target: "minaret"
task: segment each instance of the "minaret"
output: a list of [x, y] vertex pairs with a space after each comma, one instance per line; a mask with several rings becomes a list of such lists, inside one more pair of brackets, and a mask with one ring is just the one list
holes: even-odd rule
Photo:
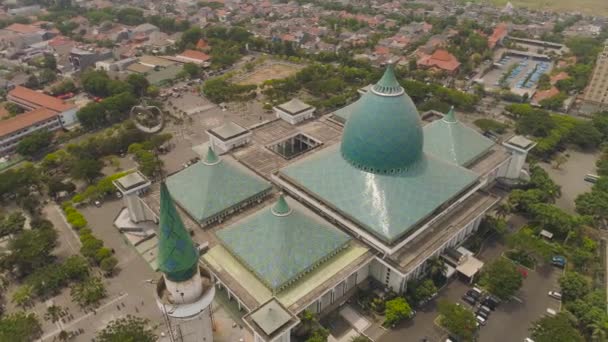
[[443, 121], [447, 123], [458, 123], [458, 122], [455, 116], [454, 110], [454, 106], [452, 106], [447, 114], [444, 115]]
[[178, 213], [165, 183], [162, 181], [160, 192], [160, 219], [158, 251], [158, 268], [162, 275], [157, 284], [157, 302], [166, 319], [172, 334], [171, 341], [213, 341], [213, 334], [211, 312], [211, 304], [214, 298], [215, 290], [209, 273], [199, 265], [199, 253], [183, 223]]

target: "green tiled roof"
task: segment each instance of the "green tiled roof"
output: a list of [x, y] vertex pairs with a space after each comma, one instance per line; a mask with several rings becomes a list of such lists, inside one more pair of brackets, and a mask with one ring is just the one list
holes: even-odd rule
[[278, 292], [305, 273], [346, 247], [350, 239], [348, 235], [329, 225], [313, 214], [307, 209], [289, 198], [282, 206], [291, 207], [291, 212], [286, 215], [280, 216], [275, 214], [272, 207], [267, 207], [245, 218], [231, 226], [217, 232], [217, 235], [227, 249], [259, 278], [267, 286], [274, 292]]
[[463, 124], [456, 119], [452, 109], [443, 119], [435, 121], [423, 127], [424, 135], [424, 151], [444, 160], [464, 166], [476, 159], [490, 149], [494, 144], [494, 142], [473, 129]]
[[356, 168], [340, 157], [338, 144], [323, 150], [286, 167], [281, 172], [314, 195], [360, 224], [367, 230], [386, 242], [392, 242], [410, 231], [415, 224], [429, 215], [442, 204], [454, 197], [470, 185], [479, 177], [472, 172], [454, 164], [443, 161], [432, 156], [423, 156], [415, 166], [400, 174], [388, 175], [369, 173]]
[[161, 183], [160, 198], [160, 225], [158, 241], [158, 256], [157, 260], [159, 269], [170, 280], [179, 282], [190, 279], [197, 269], [198, 261], [198, 252], [193, 243], [191, 238], [182, 221], [175, 207], [165, 183]]
[[420, 117], [415, 105], [396, 80], [393, 70], [392, 65], [389, 65], [380, 81], [357, 101], [350, 117], [346, 123], [342, 139], [341, 150], [342, 156], [354, 166], [363, 170], [378, 174], [390, 174], [403, 171], [415, 166], [422, 156], [423, 138]]
[[199, 162], [167, 178], [167, 185], [174, 199], [195, 219], [201, 222], [241, 202], [270, 189], [271, 185], [255, 174], [232, 160], [225, 158], [213, 165], [207, 165], [203, 162]]
[[339, 118], [344, 122], [347, 122], [351, 115], [352, 115], [353, 111], [357, 104], [358, 100], [357, 101], [352, 103], [333, 112], [334, 115]]

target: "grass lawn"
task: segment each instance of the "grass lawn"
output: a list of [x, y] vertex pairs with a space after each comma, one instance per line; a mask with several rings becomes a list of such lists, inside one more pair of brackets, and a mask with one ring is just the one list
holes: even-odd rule
[[[590, 15], [608, 15], [608, 1], [604, 0], [527, 0], [510, 0], [511, 3], [516, 7], [526, 7], [538, 10], [553, 10], [563, 12], [581, 12]], [[505, 6], [509, 1], [509, 0], [486, 0], [500, 7]], [[473, 2], [480, 2], [484, 0], [473, 0]]]

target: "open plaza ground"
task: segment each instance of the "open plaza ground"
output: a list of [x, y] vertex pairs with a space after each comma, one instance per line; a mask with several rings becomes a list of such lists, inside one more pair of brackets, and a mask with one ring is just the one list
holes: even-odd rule
[[301, 66], [280, 62], [269, 62], [256, 67], [253, 71], [240, 78], [237, 83], [241, 85], [259, 85], [268, 80], [285, 78], [293, 75], [303, 67]]

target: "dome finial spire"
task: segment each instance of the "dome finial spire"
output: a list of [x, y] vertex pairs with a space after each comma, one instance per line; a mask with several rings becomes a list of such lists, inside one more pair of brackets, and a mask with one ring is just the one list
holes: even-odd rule
[[454, 110], [454, 106], [451, 106], [451, 107], [448, 113], [444, 115], [444, 116], [443, 120], [448, 123], [457, 123], [457, 120], [455, 116]]
[[207, 154], [202, 162], [206, 165], [213, 165], [217, 164], [221, 161], [220, 159], [210, 146], [208, 148]]
[[279, 197], [277, 201], [271, 210], [274, 215], [277, 216], [286, 216], [290, 214], [292, 210], [289, 206], [285, 198], [283, 193], [280, 193]]
[[404, 90], [399, 83], [395, 75], [394, 68], [394, 63], [391, 61], [389, 61], [382, 77], [372, 88], [372, 91], [376, 94], [382, 96], [398, 96], [404, 93]]

